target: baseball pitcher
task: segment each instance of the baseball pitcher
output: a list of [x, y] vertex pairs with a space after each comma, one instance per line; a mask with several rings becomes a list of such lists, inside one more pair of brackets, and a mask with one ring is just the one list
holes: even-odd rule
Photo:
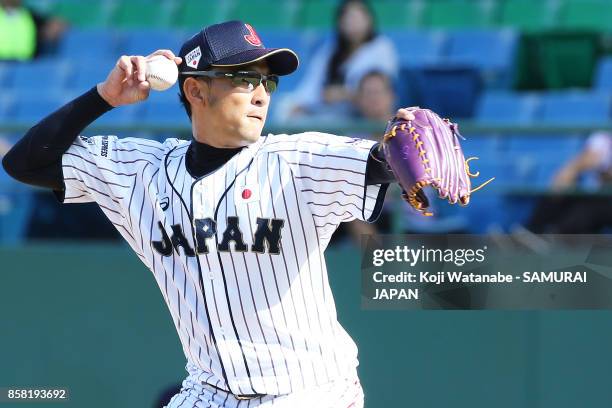
[[[282, 77], [298, 68], [298, 58], [292, 50], [266, 48], [253, 27], [238, 20], [206, 27], [182, 44], [178, 58], [170, 50], [160, 50], [148, 56], [121, 56], [105, 81], [38, 122], [2, 160], [6, 171], [19, 181], [51, 189], [63, 203], [96, 202], [155, 278], [170, 311], [186, 357], [188, 374], [179, 393], [172, 398], [167, 407], [363, 407], [363, 395], [356, 369], [358, 363], [356, 345], [338, 322], [323, 252], [338, 224], [356, 219], [373, 222], [380, 213], [388, 183], [399, 182], [410, 205], [426, 215], [428, 204], [421, 188], [431, 185], [452, 203], [467, 204], [471, 192], [470, 173], [461, 150], [455, 126], [426, 109], [400, 109], [389, 124], [381, 143], [314, 132], [291, 135], [261, 135], [272, 96]], [[191, 121], [193, 140], [168, 139], [163, 142], [106, 135], [89, 137], [79, 136], [83, 129], [106, 112], [148, 98], [147, 61], [160, 55], [178, 65], [181, 100]]]

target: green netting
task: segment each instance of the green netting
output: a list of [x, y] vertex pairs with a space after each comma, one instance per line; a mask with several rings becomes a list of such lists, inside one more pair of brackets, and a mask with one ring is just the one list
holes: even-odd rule
[[601, 37], [597, 33], [577, 31], [573, 32], [562, 31], [523, 35], [519, 49], [519, 55], [517, 67], [517, 89], [543, 89], [587, 88], [591, 87], [593, 75], [596, 64], [602, 53]]
[[338, 1], [329, 0], [307, 0], [302, 2], [301, 6], [298, 13], [297, 21], [298, 25], [305, 27], [309, 27], [323, 29], [329, 29], [333, 28], [335, 15]]
[[592, 29], [600, 31], [612, 31], [612, 2], [608, 0], [566, 0], [562, 5], [560, 9], [560, 26], [568, 28], [577, 28]]
[[169, 21], [169, 15], [168, 11], [161, 2], [140, 0], [141, 1], [127, 0], [119, 3], [112, 17], [112, 24], [119, 27], [125, 27], [129, 28], [136, 27], [161, 27], [166, 26]]
[[527, 0], [506, 0], [500, 5], [499, 16], [499, 24], [503, 26], [510, 26], [522, 30], [534, 31], [549, 28], [555, 24], [555, 14], [550, 2], [542, 0], [541, 1]]
[[95, 27], [107, 25], [109, 19], [108, 10], [105, 4], [107, 2], [97, 1], [59, 1], [53, 9], [53, 14], [63, 18], [75, 26], [82, 27]]
[[176, 11], [173, 25], [191, 29], [201, 28], [205, 26], [217, 23], [226, 19], [223, 12], [224, 8], [217, 2], [205, 2], [202, 0], [186, 0], [181, 3]]
[[228, 19], [236, 19], [244, 21], [252, 25], [257, 28], [286, 28], [294, 26], [294, 18], [292, 4], [286, 1], [254, 0], [236, 0], [228, 15]]
[[451, 28], [462, 27], [468, 28], [471, 27], [485, 27], [491, 25], [492, 15], [492, 3], [475, 0], [436, 0], [425, 3], [424, 20], [425, 25], [433, 27]]

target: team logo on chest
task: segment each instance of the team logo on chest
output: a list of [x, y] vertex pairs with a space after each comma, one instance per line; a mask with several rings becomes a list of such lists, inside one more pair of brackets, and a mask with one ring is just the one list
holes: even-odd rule
[[[239, 224], [239, 218], [235, 216], [228, 216], [226, 220], [226, 227], [216, 244], [217, 252], [230, 252], [232, 241], [234, 245], [234, 252], [245, 252], [249, 251], [260, 253], [280, 254], [281, 248], [280, 244], [281, 236], [281, 231], [284, 225], [284, 219], [256, 218], [257, 226], [253, 235], [250, 247], [244, 242], [243, 233]], [[180, 224], [171, 225], [171, 233], [170, 237], [159, 221], [158, 226], [162, 235], [162, 239], [158, 241], [152, 241], [153, 248], [160, 254], [164, 256], [171, 256], [173, 249], [178, 253], [181, 246], [186, 256], [195, 256], [196, 252], [200, 254], [206, 254], [210, 252], [209, 245], [216, 243], [217, 226], [215, 221], [211, 218], [195, 219], [196, 251], [192, 248]]]

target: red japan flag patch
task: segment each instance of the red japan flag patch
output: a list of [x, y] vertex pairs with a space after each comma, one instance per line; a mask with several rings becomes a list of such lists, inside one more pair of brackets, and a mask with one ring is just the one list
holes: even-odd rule
[[241, 204], [254, 202], [259, 201], [260, 197], [257, 184], [250, 184], [248, 185], [236, 186], [235, 195], [235, 200], [236, 204]]

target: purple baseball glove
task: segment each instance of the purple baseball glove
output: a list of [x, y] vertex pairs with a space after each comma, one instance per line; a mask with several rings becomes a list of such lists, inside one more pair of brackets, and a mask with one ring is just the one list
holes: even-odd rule
[[451, 204], [468, 205], [471, 193], [489, 183], [491, 179], [475, 189], [471, 189], [470, 177], [477, 177], [480, 173], [472, 174], [469, 169], [469, 161], [476, 158], [465, 159], [459, 140], [458, 126], [439, 116], [431, 110], [416, 108], [406, 108], [414, 117], [413, 121], [395, 117], [389, 122], [381, 144], [384, 155], [387, 162], [404, 191], [403, 198], [415, 209], [425, 215], [433, 215], [428, 211], [429, 203], [422, 189], [427, 186], [432, 186], [437, 189], [440, 198], [446, 198]]

